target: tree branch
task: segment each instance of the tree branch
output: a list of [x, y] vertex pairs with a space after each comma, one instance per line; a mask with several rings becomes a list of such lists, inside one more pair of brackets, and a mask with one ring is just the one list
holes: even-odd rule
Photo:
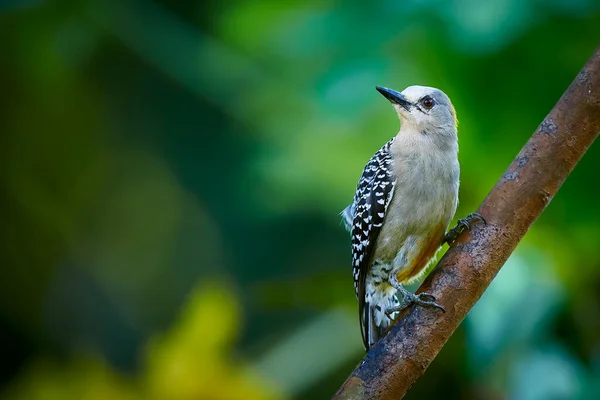
[[488, 195], [477, 211], [487, 219], [487, 225], [477, 224], [470, 233], [464, 232], [447, 252], [418, 291], [431, 293], [446, 310], [444, 314], [430, 308], [412, 307], [404, 312], [387, 334], [369, 352], [334, 396], [337, 400], [374, 399], [397, 399], [402, 397], [427, 368], [469, 311], [481, 296], [531, 225], [548, 204], [577, 163], [600, 132], [600, 47], [598, 47], [581, 71]]

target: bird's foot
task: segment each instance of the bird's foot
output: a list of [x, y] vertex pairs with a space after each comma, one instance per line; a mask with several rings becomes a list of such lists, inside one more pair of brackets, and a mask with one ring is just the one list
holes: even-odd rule
[[485, 218], [478, 213], [472, 213], [463, 218], [458, 220], [457, 225], [445, 234], [444, 238], [444, 242], [450, 245], [466, 230], [470, 231], [472, 227], [475, 220], [479, 220], [485, 224], [487, 224]]
[[393, 314], [401, 311], [413, 304], [420, 305], [420, 306], [437, 308], [444, 312], [445, 312], [445, 308], [435, 302], [435, 297], [430, 294], [422, 292], [418, 294], [414, 294], [410, 292], [403, 288], [397, 290], [401, 291], [402, 299], [400, 305], [390, 308], [386, 310], [386, 314], [391, 320]]

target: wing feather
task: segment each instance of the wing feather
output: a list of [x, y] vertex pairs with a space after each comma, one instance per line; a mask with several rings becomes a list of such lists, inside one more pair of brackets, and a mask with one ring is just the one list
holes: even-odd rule
[[393, 138], [381, 148], [370, 160], [365, 167], [359, 181], [354, 200], [354, 215], [352, 225], [352, 256], [354, 285], [359, 307], [359, 317], [361, 325], [361, 333], [366, 348], [368, 348], [368, 333], [372, 322], [368, 316], [369, 314], [365, 308], [366, 286], [366, 277], [371, 264], [374, 247], [384, 221], [387, 208], [391, 202], [394, 192], [395, 180], [392, 169], [393, 163], [390, 151]]

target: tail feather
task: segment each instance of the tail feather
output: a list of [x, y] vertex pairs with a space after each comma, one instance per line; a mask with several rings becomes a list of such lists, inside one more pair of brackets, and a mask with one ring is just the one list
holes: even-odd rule
[[361, 330], [364, 346], [367, 351], [384, 335], [391, 324], [395, 315], [388, 317], [386, 312], [389, 308], [397, 306], [399, 303], [397, 298], [394, 293], [384, 292], [377, 296], [372, 296], [366, 303], [362, 315], [360, 315]]
[[364, 309], [364, 314], [361, 319], [361, 326], [363, 342], [366, 351], [368, 351], [370, 347], [376, 343], [382, 335], [383, 331], [382, 327], [377, 325], [375, 316], [376, 308], [372, 305], [370, 303], [366, 303]]

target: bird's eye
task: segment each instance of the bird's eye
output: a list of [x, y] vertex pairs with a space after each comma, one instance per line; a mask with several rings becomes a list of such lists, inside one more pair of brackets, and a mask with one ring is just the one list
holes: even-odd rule
[[434, 99], [428, 96], [424, 98], [423, 98], [421, 102], [424, 107], [428, 109], [431, 109], [435, 104]]

